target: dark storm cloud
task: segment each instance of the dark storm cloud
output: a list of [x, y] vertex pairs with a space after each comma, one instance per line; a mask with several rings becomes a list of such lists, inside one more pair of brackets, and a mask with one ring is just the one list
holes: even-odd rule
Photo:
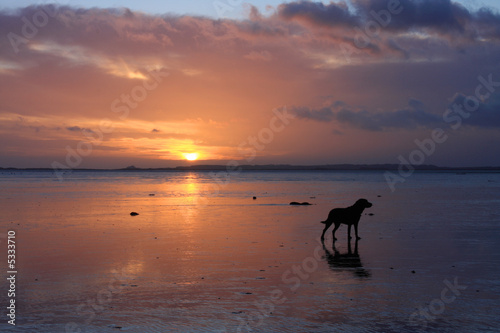
[[359, 24], [359, 17], [349, 11], [349, 10], [345, 3], [337, 3], [331, 2], [327, 5], [320, 2], [300, 1], [280, 5], [278, 9], [280, 16], [286, 19], [302, 19], [314, 24], [328, 26], [350, 26]]
[[483, 128], [496, 128], [500, 127], [500, 93], [496, 93], [491, 95], [488, 99], [483, 102], [479, 102], [477, 99], [466, 96], [463, 94], [456, 94], [453, 98], [449, 106], [449, 110], [454, 110], [452, 115], [448, 118], [451, 124], [458, 124], [457, 122], [465, 126]]
[[[391, 15], [390, 23], [385, 28], [400, 30], [407, 30], [413, 28], [428, 28], [444, 32], [454, 31], [463, 32], [467, 23], [472, 19], [472, 15], [462, 6], [449, 0], [392, 0], [400, 5], [397, 8], [401, 8], [401, 12], [395, 15]], [[373, 19], [373, 12], [380, 13], [387, 10], [389, 1], [385, 0], [358, 0], [355, 3], [360, 14], [369, 19]]]
[[[467, 38], [484, 37], [500, 38], [500, 15], [488, 8], [482, 8], [477, 11], [470, 11], [458, 3], [448, 0], [357, 0], [352, 1], [356, 10], [350, 10], [345, 4], [332, 2], [326, 5], [321, 2], [303, 1], [286, 3], [279, 6], [278, 15], [282, 18], [289, 20], [301, 20], [320, 27], [335, 27], [340, 26], [354, 28], [365, 28], [369, 22], [378, 23], [387, 31], [400, 32], [426, 30], [424, 31], [455, 35], [460, 34]], [[392, 7], [393, 13], [388, 12]]]
[[306, 107], [298, 107], [293, 109], [294, 114], [299, 118], [323, 122], [330, 122], [335, 121], [356, 128], [371, 131], [381, 131], [395, 129], [415, 129], [419, 127], [431, 127], [442, 121], [440, 116], [430, 113], [425, 110], [425, 105], [420, 101], [415, 99], [411, 99], [407, 107], [394, 111], [371, 112], [365, 109], [357, 109], [349, 106], [342, 102], [336, 102], [331, 107], [327, 107], [317, 110], [313, 110]]
[[323, 122], [337, 122], [351, 127], [369, 131], [383, 131], [403, 129], [410, 130], [421, 127], [432, 129], [438, 126], [442, 126], [446, 123], [455, 128], [462, 126], [481, 128], [495, 128], [500, 127], [500, 93], [493, 94], [482, 103], [476, 98], [457, 93], [452, 99], [446, 112], [436, 114], [426, 111], [426, 106], [420, 100], [410, 99], [407, 107], [393, 111], [372, 112], [365, 109], [357, 109], [342, 102], [336, 102], [331, 106], [315, 110], [307, 107], [296, 107], [291, 109], [299, 119]]
[[348, 124], [354, 127], [371, 131], [379, 131], [391, 129], [415, 129], [419, 127], [431, 127], [441, 121], [440, 117], [422, 110], [409, 107], [404, 109], [399, 110], [392, 112], [388, 111], [379, 113], [373, 113], [365, 110], [355, 111], [347, 109], [342, 109], [337, 113], [336, 118], [339, 122]]

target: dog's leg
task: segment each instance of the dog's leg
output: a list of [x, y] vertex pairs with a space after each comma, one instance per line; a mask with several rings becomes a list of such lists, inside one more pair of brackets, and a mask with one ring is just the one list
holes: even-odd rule
[[354, 226], [356, 238], [356, 240], [362, 239], [358, 236], [358, 223], [355, 223]]
[[325, 227], [323, 231], [321, 236], [321, 240], [322, 242], [324, 241], [324, 237], [325, 233], [327, 230], [331, 225], [331, 223], [326, 222]]
[[349, 224], [348, 227], [348, 239], [350, 240], [352, 238], [351, 235], [351, 226], [353, 225]]
[[334, 228], [332, 232], [333, 240], [334, 241], [338, 240], [337, 239], [335, 236], [335, 234], [336, 230], [340, 227], [340, 223], [336, 224], [338, 223], [336, 223]]

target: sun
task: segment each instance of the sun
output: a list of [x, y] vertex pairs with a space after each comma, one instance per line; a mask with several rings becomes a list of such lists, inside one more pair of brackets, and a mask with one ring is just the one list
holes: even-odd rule
[[190, 161], [194, 161], [198, 159], [199, 155], [198, 153], [185, 153], [183, 154], [186, 159], [186, 160]]

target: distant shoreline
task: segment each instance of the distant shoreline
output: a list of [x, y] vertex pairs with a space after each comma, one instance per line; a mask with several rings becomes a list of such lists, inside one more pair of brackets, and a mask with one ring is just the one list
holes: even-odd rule
[[[131, 171], [223, 171], [234, 172], [238, 170], [247, 171], [391, 171], [398, 170], [401, 164], [346, 164], [324, 165], [271, 165], [241, 165], [237, 167], [222, 165], [197, 165], [159, 168], [138, 168], [134, 166], [130, 166], [125, 168], [113, 169], [81, 168], [62, 170], [58, 170], [63, 172], [68, 171], [120, 171], [124, 172]], [[426, 171], [479, 172], [500, 172], [500, 166], [496, 167], [443, 167], [432, 165], [423, 165], [419, 166], [413, 166], [416, 171]], [[51, 168], [4, 168], [0, 167], [0, 171], [55, 171]]]

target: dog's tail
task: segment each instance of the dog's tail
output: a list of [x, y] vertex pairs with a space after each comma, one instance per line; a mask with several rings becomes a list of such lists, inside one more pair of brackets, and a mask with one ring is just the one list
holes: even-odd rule
[[322, 221], [319, 223], [326, 224], [327, 221], [325, 220], [326, 221]]

